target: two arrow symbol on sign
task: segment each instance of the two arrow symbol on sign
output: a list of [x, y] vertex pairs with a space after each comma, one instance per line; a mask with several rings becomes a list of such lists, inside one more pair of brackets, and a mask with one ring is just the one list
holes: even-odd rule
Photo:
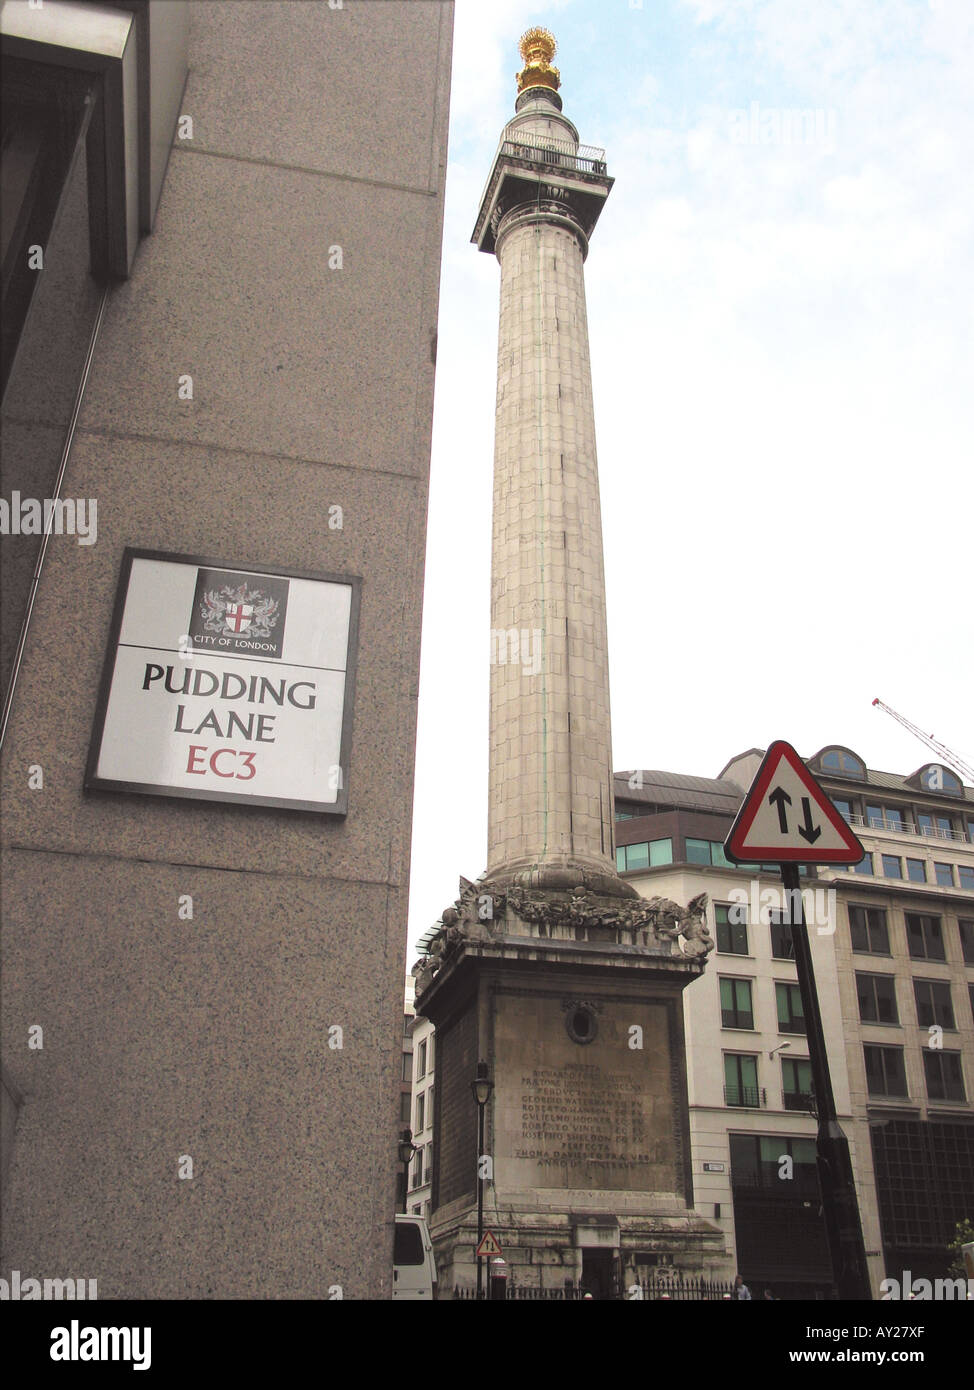
[[[804, 824], [798, 827], [798, 834], [811, 845], [821, 836], [821, 827], [813, 824], [810, 797], [801, 797], [804, 820]], [[782, 787], [776, 787], [774, 791], [768, 798], [769, 803], [776, 806], [779, 819], [779, 827], [782, 834], [788, 834], [788, 825], [786, 805], [791, 805], [791, 797]]]

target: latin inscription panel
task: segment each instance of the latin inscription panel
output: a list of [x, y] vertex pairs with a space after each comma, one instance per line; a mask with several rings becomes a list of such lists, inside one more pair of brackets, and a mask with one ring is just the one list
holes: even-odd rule
[[[565, 1012], [559, 998], [524, 999], [500, 994], [496, 1000], [495, 1032], [498, 1067], [498, 1128], [495, 1151], [499, 1178], [505, 1186], [675, 1192], [683, 1188], [677, 1174], [679, 1120], [674, 1105], [666, 1011], [663, 1006], [606, 1002], [598, 1016], [598, 1032], [593, 1042], [583, 1045], [572, 1041], [565, 1028]], [[634, 1026], [642, 1030], [642, 1048], [629, 1045], [640, 1036], [630, 1031]]]

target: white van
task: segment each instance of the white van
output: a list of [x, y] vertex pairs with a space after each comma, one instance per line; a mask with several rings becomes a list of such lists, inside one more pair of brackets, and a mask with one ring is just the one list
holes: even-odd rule
[[425, 1300], [431, 1301], [437, 1298], [437, 1277], [432, 1244], [426, 1219], [420, 1216], [398, 1213], [395, 1220], [393, 1299]]

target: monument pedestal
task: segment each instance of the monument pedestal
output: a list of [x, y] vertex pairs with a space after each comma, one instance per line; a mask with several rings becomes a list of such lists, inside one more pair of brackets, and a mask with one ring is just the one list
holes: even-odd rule
[[417, 1010], [435, 1023], [437, 1042], [432, 1232], [443, 1294], [476, 1284], [477, 1108], [469, 1088], [479, 1059], [490, 1059], [493, 1090], [487, 1106], [485, 1151], [493, 1167], [484, 1193], [484, 1226], [498, 1238], [512, 1285], [555, 1288], [582, 1283], [598, 1296], [621, 1296], [626, 1287], [666, 1265], [686, 1275], [712, 1278], [727, 1273], [723, 1237], [693, 1211], [681, 990], [701, 972], [710, 946], [700, 898], [685, 909], [663, 899], [624, 901], [579, 888], [572, 892], [531, 892], [513, 884], [503, 896], [468, 883], [456, 909], [448, 910], [437, 953], [417, 979]]

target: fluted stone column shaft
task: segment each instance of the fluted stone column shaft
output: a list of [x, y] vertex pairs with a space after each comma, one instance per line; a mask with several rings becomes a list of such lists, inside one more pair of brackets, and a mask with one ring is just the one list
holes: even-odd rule
[[488, 861], [488, 878], [537, 866], [565, 867], [572, 881], [591, 881], [592, 874], [613, 877], [611, 742], [602, 536], [583, 268], [585, 237], [566, 206], [551, 198], [509, 210], [498, 225], [496, 250], [501, 270], [494, 478]]

